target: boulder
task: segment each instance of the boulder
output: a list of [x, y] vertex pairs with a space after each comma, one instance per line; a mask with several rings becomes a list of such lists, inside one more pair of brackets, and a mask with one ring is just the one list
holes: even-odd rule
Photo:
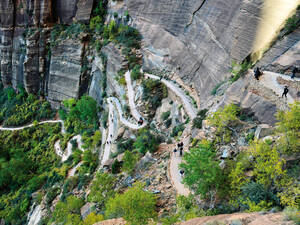
[[136, 167], [138, 169], [142, 169], [146, 166], [145, 165], [151, 162], [157, 161], [156, 160], [156, 159], [152, 157], [151, 153], [148, 152], [144, 155], [146, 156], [143, 156], [137, 164]]
[[257, 126], [255, 133], [255, 138], [258, 139], [259, 139], [266, 136], [271, 134], [274, 130], [272, 127], [267, 124], [261, 124]]
[[228, 146], [222, 146], [219, 151], [222, 153], [221, 157], [219, 158], [224, 159], [225, 159], [229, 157], [230, 157], [231, 153], [230, 154], [231, 148]]
[[80, 210], [81, 216], [83, 219], [87, 216], [92, 212], [93, 208], [95, 205], [95, 203], [91, 203], [89, 202], [85, 204]]
[[238, 145], [242, 146], [246, 146], [247, 144], [246, 138], [242, 136], [240, 137], [239, 137], [237, 141], [238, 143]]

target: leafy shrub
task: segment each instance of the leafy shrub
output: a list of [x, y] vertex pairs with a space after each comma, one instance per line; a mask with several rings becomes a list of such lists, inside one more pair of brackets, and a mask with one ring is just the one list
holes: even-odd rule
[[52, 203], [52, 202], [55, 198], [60, 192], [60, 189], [57, 187], [53, 187], [55, 188], [51, 188], [47, 193], [46, 198], [46, 202], [48, 206], [49, 204], [49, 207]]
[[124, 155], [123, 160], [122, 171], [129, 173], [127, 174], [132, 174], [135, 168], [137, 161], [138, 163], [139, 156], [138, 154], [130, 152], [131, 151], [126, 151]]
[[79, 170], [79, 174], [85, 174], [87, 173], [92, 174], [95, 170], [98, 164], [98, 154], [96, 153], [94, 153], [90, 150], [85, 150], [83, 154], [83, 155], [82, 159], [83, 163], [78, 170]]
[[148, 151], [152, 153], [156, 151], [160, 142], [160, 139], [154, 135], [148, 130], [144, 129], [141, 129], [136, 140], [133, 145], [136, 150], [141, 153], [144, 154]]
[[148, 101], [149, 103], [149, 108], [154, 111], [160, 106], [162, 99], [167, 97], [168, 96], [168, 92], [166, 86], [161, 83], [160, 81], [151, 79], [145, 79], [147, 80], [143, 80], [142, 84], [143, 90], [143, 95], [142, 97], [144, 101]]
[[233, 122], [238, 120], [237, 116], [239, 109], [238, 107], [233, 104], [231, 104], [226, 106], [222, 109], [220, 109], [208, 117], [208, 120], [210, 124], [216, 127], [216, 131], [217, 141], [222, 142], [228, 143], [231, 139], [232, 132], [233, 128], [229, 127]]
[[35, 120], [39, 120], [38, 121], [50, 118], [54, 116], [54, 112], [51, 108], [50, 103], [43, 100], [38, 100], [33, 94], [27, 95], [24, 89], [20, 88], [17, 95], [14, 90], [10, 88], [3, 89], [3, 85], [0, 85], [0, 124], [2, 121], [5, 126], [19, 126], [24, 124], [29, 123]]
[[115, 159], [112, 165], [111, 171], [112, 169], [112, 174], [118, 174], [120, 172], [121, 166], [122, 165], [121, 162], [120, 162], [116, 159]]
[[253, 140], [254, 140], [255, 134], [254, 132], [249, 132], [251, 133], [248, 133], [246, 137], [246, 141], [249, 142]]
[[107, 173], [97, 173], [96, 176], [91, 186], [91, 190], [88, 196], [88, 201], [93, 202], [97, 204], [97, 207], [101, 208], [105, 205], [109, 198], [113, 197], [116, 194], [114, 190], [116, 179], [111, 175]]
[[296, 14], [295, 14], [291, 17], [287, 19], [284, 27], [285, 35], [286, 35], [292, 32], [299, 26], [300, 20], [300, 15], [299, 11], [298, 13], [299, 9]]
[[230, 80], [232, 83], [236, 81], [242, 76], [243, 76], [248, 69], [251, 68], [252, 64], [248, 61], [246, 60], [241, 64], [240, 65], [234, 62], [232, 62], [232, 67], [231, 72], [233, 76], [232, 77]]
[[131, 79], [133, 80], [137, 80], [141, 78], [142, 77], [142, 73], [140, 72], [141, 66], [139, 65], [135, 65], [131, 72]]
[[168, 128], [170, 127], [172, 123], [172, 119], [170, 118], [165, 121], [164, 122], [165, 127]]
[[[264, 204], [261, 202], [265, 202], [269, 204], [268, 205], [272, 206], [273, 205], [279, 205], [279, 199], [276, 195], [276, 193], [274, 193], [270, 190], [264, 189], [266, 188], [262, 185], [258, 183], [252, 181], [248, 183], [245, 183], [241, 188], [242, 192], [240, 198], [244, 200], [240, 201], [244, 203], [242, 204], [249, 203], [251, 204], [246, 204], [246, 206], [248, 210], [253, 211], [253, 209], [251, 209], [251, 205], [254, 207], [254, 203], [255, 205]], [[259, 211], [261, 210], [256, 210]]]
[[300, 149], [300, 113], [299, 115], [300, 109], [300, 103], [298, 102], [294, 102], [296, 103], [290, 105], [290, 109], [284, 112], [280, 110], [277, 114], [277, 118], [279, 122], [276, 124], [278, 125], [277, 130], [278, 133], [282, 134], [278, 143], [279, 144], [279, 148], [284, 152], [290, 154], [295, 153], [299, 153]]
[[168, 112], [163, 112], [161, 116], [161, 119], [164, 121], [168, 119], [171, 113], [170, 111], [166, 111]]
[[60, 132], [60, 124], [43, 124], [17, 131], [0, 131], [0, 156], [1, 160], [0, 179], [0, 187], [1, 191], [0, 202], [1, 206], [0, 211], [0, 217], [4, 219], [9, 224], [22, 224], [22, 221], [26, 221], [26, 215], [32, 204], [32, 199], [31, 194], [42, 187], [47, 188], [62, 180], [64, 177], [54, 171], [58, 165], [58, 158], [53, 150], [53, 147], [51, 143], [53, 136]]
[[190, 188], [194, 190], [196, 194], [199, 194], [203, 197], [213, 196], [215, 191], [222, 197], [222, 193], [226, 192], [226, 185], [225, 185], [227, 177], [223, 172], [219, 166], [220, 161], [216, 160], [216, 155], [213, 149], [213, 144], [207, 141], [202, 141], [198, 147], [192, 148], [191, 147], [190, 152], [186, 152], [183, 157], [185, 162], [179, 165], [185, 172], [185, 176], [183, 182], [189, 186]]
[[83, 224], [86, 225], [94, 225], [96, 223], [104, 220], [104, 216], [100, 214], [99, 216], [99, 214], [97, 215], [93, 212], [91, 213], [87, 216], [86, 217], [83, 221]]
[[281, 159], [280, 160], [280, 155], [276, 148], [271, 146], [265, 142], [261, 141], [258, 141], [251, 144], [249, 149], [250, 153], [254, 159], [254, 164], [253, 162], [254, 168], [253, 173], [257, 180], [260, 184], [264, 185], [264, 187], [269, 188], [273, 185], [275, 184], [279, 186], [281, 185], [280, 182], [280, 178], [282, 178], [285, 174], [285, 172], [283, 168], [285, 163], [285, 161]]
[[178, 135], [179, 133], [184, 131], [185, 127], [183, 123], [182, 123], [174, 127], [173, 128], [173, 129], [171, 133], [171, 137], [174, 137]]
[[98, 110], [96, 101], [92, 98], [89, 96], [83, 95], [79, 100], [71, 99], [70, 99], [63, 101], [63, 103], [68, 112], [65, 112], [66, 116], [65, 125], [68, 132], [73, 133], [73, 132], [78, 133], [83, 133], [83, 131], [87, 130], [91, 130], [95, 131], [97, 129], [98, 125], [98, 118], [97, 114]]
[[247, 208], [246, 212], [252, 212], [267, 211], [271, 208], [272, 204], [273, 203], [269, 203], [265, 201], [261, 201], [258, 203], [256, 203], [248, 199], [244, 201], [243, 200], [243, 204], [247, 205], [248, 206], [248, 210]]
[[125, 139], [121, 138], [121, 139], [117, 141], [117, 151], [119, 154], [125, 152], [127, 150], [131, 150], [132, 148], [132, 146], [134, 142], [134, 140], [129, 138], [130, 139]]
[[68, 224], [80, 224], [81, 220], [80, 213], [80, 208], [84, 205], [84, 201], [72, 195], [67, 197], [66, 202], [59, 201], [56, 205], [55, 209], [53, 212], [52, 216], [51, 221], [57, 224], [59, 223]]
[[105, 214], [107, 218], [111, 218], [122, 217], [132, 225], [139, 225], [148, 224], [148, 220], [151, 218], [156, 218], [157, 214], [155, 211], [156, 198], [153, 194], [143, 190], [143, 184], [137, 183], [131, 188], [126, 191], [122, 194], [117, 194], [114, 198], [110, 198], [106, 205], [106, 209]]
[[202, 127], [202, 121], [205, 119], [207, 111], [209, 110], [206, 109], [202, 109], [204, 110], [199, 111], [196, 118], [194, 118], [193, 123], [193, 128], [196, 128], [201, 129]]

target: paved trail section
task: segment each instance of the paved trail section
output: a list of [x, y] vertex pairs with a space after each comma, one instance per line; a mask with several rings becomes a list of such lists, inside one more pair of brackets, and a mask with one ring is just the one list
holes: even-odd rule
[[60, 156], [61, 157], [61, 161], [64, 162], [71, 156], [72, 152], [72, 145], [71, 141], [77, 140], [76, 141], [78, 145], [78, 149], [82, 151], [84, 151], [84, 150], [82, 146], [83, 144], [81, 139], [81, 135], [76, 135], [67, 143], [67, 147], [65, 151], [62, 150], [60, 144], [60, 140], [56, 141], [54, 145], [55, 150], [56, 154]]
[[[259, 78], [259, 82], [260, 82], [266, 87], [274, 91], [275, 93], [278, 97], [282, 97], [282, 94], [284, 90], [284, 86], [278, 83], [277, 79], [280, 77], [285, 80], [290, 81], [300, 81], [300, 79], [299, 78], [295, 78], [293, 79], [289, 76], [282, 74], [267, 71], [263, 71], [263, 75]], [[293, 103], [295, 100], [289, 95], [291, 94], [287, 94], [287, 103]]]
[[[0, 126], [0, 130], [8, 131], [12, 131], [21, 130], [27, 128], [32, 127], [34, 126], [33, 122], [32, 124], [26, 125], [19, 127], [15, 127], [9, 128]], [[66, 133], [64, 126], [64, 122], [61, 120], [45, 120], [47, 121], [42, 121], [37, 124], [53, 123], [61, 123], [62, 125], [62, 133]]]
[[191, 119], [194, 119], [197, 115], [197, 111], [191, 102], [189, 98], [184, 92], [183, 90], [178, 87], [173, 83], [172, 82], [162, 78], [162, 79], [158, 76], [146, 73], [145, 76], [150, 78], [152, 79], [159, 80], [164, 84], [180, 98], [184, 108]]

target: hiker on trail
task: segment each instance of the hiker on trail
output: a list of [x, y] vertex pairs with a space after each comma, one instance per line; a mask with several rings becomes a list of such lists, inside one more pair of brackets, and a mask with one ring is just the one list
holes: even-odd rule
[[285, 86], [284, 91], [282, 95], [282, 99], [285, 95], [285, 98], [287, 98], [287, 94], [289, 91], [288, 86]]
[[184, 174], [184, 170], [180, 170], [179, 172], [182, 177]]
[[292, 75], [291, 78], [294, 79], [296, 75], [296, 74], [298, 71], [299, 70], [295, 67], [292, 71]]
[[180, 151], [179, 153], [181, 154], [179, 154], [181, 158], [183, 155], [183, 146], [182, 148], [181, 146]]
[[176, 156], [176, 154], [177, 150], [176, 147], [173, 151]]
[[141, 116], [138, 122], [139, 125], [142, 125], [143, 123], [143, 118]]
[[254, 75], [257, 80], [259, 80], [259, 76], [263, 75], [262, 74], [262, 73], [259, 68], [260, 67], [256, 67], [256, 69], [254, 71]]

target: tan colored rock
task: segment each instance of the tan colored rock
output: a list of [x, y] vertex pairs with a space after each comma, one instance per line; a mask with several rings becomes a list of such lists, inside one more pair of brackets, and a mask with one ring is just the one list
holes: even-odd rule
[[243, 225], [291, 225], [294, 223], [291, 221], [284, 221], [282, 213], [275, 213], [263, 214], [265, 215], [258, 213], [236, 213], [234, 214], [224, 214], [213, 216], [208, 216], [199, 218], [195, 218], [185, 222], [179, 224], [184, 225], [204, 225], [210, 222], [218, 221], [225, 225], [230, 225], [232, 221], [237, 220], [241, 220]]
[[116, 219], [113, 219], [107, 220], [93, 224], [96, 225], [125, 225], [126, 223], [126, 221], [124, 219], [120, 218]]

